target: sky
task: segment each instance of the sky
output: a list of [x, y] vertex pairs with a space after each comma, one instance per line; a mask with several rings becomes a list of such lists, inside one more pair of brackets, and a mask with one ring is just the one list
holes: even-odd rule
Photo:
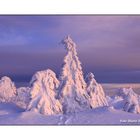
[[57, 76], [59, 75], [63, 61], [64, 56], [66, 55], [66, 51], [63, 46], [60, 42], [65, 36], [70, 35], [77, 45], [77, 51], [84, 73], [84, 77], [89, 72], [93, 72], [98, 82], [105, 83], [140, 83], [140, 16], [111, 16], [91, 15], [87, 16], [79, 15], [70, 15], [49, 15], [27, 16], [23, 15], [17, 16], [7, 16], [1, 15], [0, 18], [0, 77], [5, 76], [9, 76], [17, 83], [28, 83], [31, 79], [32, 76], [36, 71], [48, 69], [49, 68], [56, 72]]

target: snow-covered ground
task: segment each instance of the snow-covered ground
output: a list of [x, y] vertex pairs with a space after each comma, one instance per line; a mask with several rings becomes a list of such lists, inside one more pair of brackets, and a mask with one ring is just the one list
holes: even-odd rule
[[119, 124], [123, 125], [127, 125], [129, 124], [134, 125], [139, 125], [140, 123], [140, 115], [138, 114], [128, 113], [120, 110], [116, 110], [111, 107], [102, 107], [94, 109], [92, 109], [76, 113], [73, 113], [65, 115], [58, 115], [46, 116], [39, 113], [30, 111], [26, 112], [24, 112], [24, 110], [17, 107], [13, 104], [9, 104], [1, 103], [0, 106], [0, 124], [3, 125], [9, 124], [12, 125], [21, 125], [19, 124], [28, 125], [119, 125]]
[[[94, 109], [90, 109], [88, 110], [75, 113], [71, 113], [63, 115], [64, 114], [46, 116], [41, 114], [37, 112], [31, 111], [26, 111], [25, 113], [25, 110], [19, 107], [12, 103], [0, 103], [0, 124], [3, 125], [9, 124], [12, 125], [17, 125], [15, 124], [21, 125], [19, 124], [28, 125], [129, 125], [127, 124], [134, 125], [140, 125], [140, 115], [138, 114], [131, 113], [127, 112], [121, 110], [121, 107], [118, 107], [122, 104], [118, 102], [117, 103], [116, 105], [114, 102], [114, 108], [112, 107], [101, 107]], [[120, 89], [118, 88], [124, 87], [124, 84], [102, 84], [105, 91], [110, 89], [111, 90], [117, 91]], [[125, 87], [134, 87], [138, 89], [140, 85], [140, 84], [125, 84], [126, 85]]]

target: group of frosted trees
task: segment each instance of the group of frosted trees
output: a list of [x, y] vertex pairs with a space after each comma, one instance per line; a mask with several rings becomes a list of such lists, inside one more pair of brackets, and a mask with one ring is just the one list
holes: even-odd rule
[[31, 81], [31, 101], [28, 106], [27, 110], [35, 110], [43, 114], [47, 115], [61, 113], [61, 112], [66, 113], [81, 111], [87, 109], [94, 108], [102, 106], [107, 106], [108, 104], [103, 90], [100, 84], [97, 83], [94, 78], [92, 73], [88, 74], [86, 78], [87, 83], [85, 82], [82, 70], [81, 64], [78, 58], [76, 50], [76, 45], [68, 35], [62, 42], [65, 47], [67, 51], [67, 53], [65, 57], [60, 75], [59, 80], [56, 77], [55, 73], [51, 70], [50, 69], [43, 71], [37, 72], [33, 77]]
[[[26, 111], [35, 111], [45, 115], [50, 115], [62, 113], [73, 113], [78, 111], [105, 106], [108, 106], [108, 103], [105, 94], [101, 85], [97, 83], [94, 77], [93, 73], [90, 73], [84, 78], [82, 69], [81, 64], [78, 58], [76, 49], [76, 45], [68, 35], [62, 42], [62, 43], [65, 47], [67, 51], [67, 53], [64, 59], [63, 65], [61, 71], [60, 76], [57, 80], [56, 74], [51, 70], [49, 69], [43, 71], [39, 71], [34, 74], [32, 78], [30, 83], [30, 87], [16, 89], [11, 80], [7, 77], [3, 77], [0, 81], [0, 99], [3, 101], [7, 101], [12, 100], [14, 103], [14, 101], [19, 105], [25, 106], [24, 107]], [[128, 105], [126, 105], [125, 109], [129, 107], [129, 103]]]

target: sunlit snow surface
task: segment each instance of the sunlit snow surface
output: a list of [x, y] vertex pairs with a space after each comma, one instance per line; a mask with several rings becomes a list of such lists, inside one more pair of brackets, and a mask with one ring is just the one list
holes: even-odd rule
[[[3, 125], [9, 124], [12, 125], [17, 125], [15, 124], [22, 125], [140, 125], [140, 114], [129, 113], [121, 110], [119, 107], [122, 104], [118, 104], [118, 105], [114, 103], [115, 107], [115, 110], [114, 107], [102, 107], [94, 109], [88, 109], [88, 110], [75, 113], [71, 113], [66, 115], [56, 115], [46, 116], [36, 112], [30, 111], [25, 112], [24, 110], [11, 103], [0, 103], [0, 124]], [[138, 91], [140, 88], [140, 84], [102, 84], [105, 91], [109, 93], [109, 91], [112, 91], [111, 95], [116, 93], [115, 91], [119, 90], [119, 88], [126, 87], [132, 87], [133, 89]]]

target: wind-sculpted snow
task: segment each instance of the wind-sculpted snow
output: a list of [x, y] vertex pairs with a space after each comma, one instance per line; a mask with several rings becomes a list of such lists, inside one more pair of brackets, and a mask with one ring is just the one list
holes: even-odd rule
[[27, 109], [27, 111], [33, 110], [45, 115], [50, 115], [57, 114], [62, 112], [62, 107], [59, 101], [59, 100], [56, 99], [57, 93], [56, 91], [59, 85], [59, 81], [57, 79], [55, 74], [52, 70], [48, 69], [49, 70], [41, 71], [37, 72], [32, 78], [31, 83], [31, 88], [30, 92], [31, 96], [31, 100]]
[[78, 58], [76, 50], [76, 45], [68, 35], [62, 42], [64, 45], [67, 51], [67, 53], [65, 57], [64, 58], [64, 62], [61, 73], [60, 78], [59, 96], [61, 102], [63, 106], [63, 109], [64, 113], [75, 112], [79, 111], [80, 110], [86, 109], [90, 107], [89, 104], [88, 99], [89, 97], [86, 91], [86, 84], [84, 80], [81, 64]]
[[13, 100], [13, 99], [16, 95], [16, 88], [14, 84], [9, 77], [5, 76], [1, 78], [0, 81], [0, 102], [9, 102]]
[[87, 91], [90, 97], [89, 100], [91, 107], [94, 108], [104, 106], [108, 106], [108, 104], [105, 94], [101, 85], [97, 83], [95, 79], [94, 80], [94, 76], [93, 73], [89, 73], [86, 78], [87, 86]]

